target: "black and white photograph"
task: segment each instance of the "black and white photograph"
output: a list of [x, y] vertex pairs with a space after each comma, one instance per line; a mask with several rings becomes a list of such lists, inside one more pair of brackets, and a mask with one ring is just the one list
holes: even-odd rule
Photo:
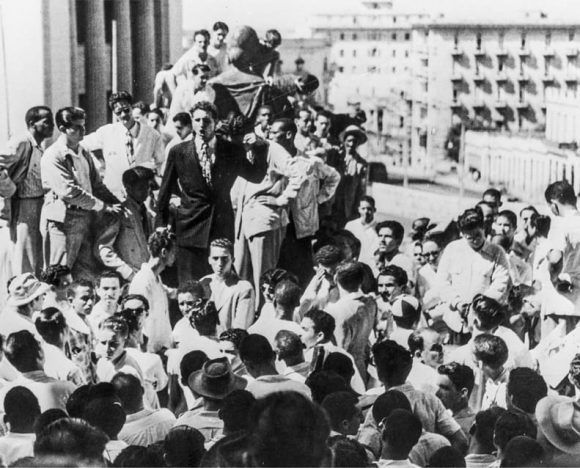
[[0, 467], [313, 467], [444, 468], [579, 467], [580, 455], [580, 0], [0, 0]]

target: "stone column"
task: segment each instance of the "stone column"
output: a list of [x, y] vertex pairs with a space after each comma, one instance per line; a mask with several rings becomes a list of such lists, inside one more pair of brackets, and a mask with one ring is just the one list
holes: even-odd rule
[[133, 60], [131, 34], [131, 15], [130, 0], [114, 0], [113, 5], [113, 17], [117, 23], [117, 45], [116, 49], [117, 57], [117, 89], [120, 91], [124, 90], [132, 93], [133, 89]]
[[87, 131], [92, 131], [107, 122], [107, 68], [105, 40], [105, 25], [104, 0], [83, 0], [85, 4], [85, 16], [83, 20], [83, 25], [86, 29], [85, 56], [85, 69], [87, 125]]
[[155, 67], [154, 14], [154, 4], [153, 0], [138, 0], [132, 2], [131, 8], [132, 10], [133, 26], [132, 31], [134, 83], [133, 92], [135, 100], [141, 100], [147, 103], [153, 102], [153, 91], [155, 75], [156, 71]]

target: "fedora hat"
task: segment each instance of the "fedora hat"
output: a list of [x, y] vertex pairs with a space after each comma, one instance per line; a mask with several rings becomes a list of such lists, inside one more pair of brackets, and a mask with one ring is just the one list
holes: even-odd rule
[[12, 281], [8, 289], [9, 295], [7, 302], [8, 305], [13, 306], [22, 306], [27, 304], [42, 295], [48, 292], [51, 288], [49, 284], [39, 281], [32, 273], [26, 273], [16, 276]]
[[347, 136], [352, 135], [356, 137], [358, 145], [364, 144], [368, 139], [366, 133], [363, 129], [356, 125], [349, 125], [341, 132], [340, 136], [340, 140], [344, 143]]
[[201, 370], [192, 373], [188, 379], [188, 386], [194, 392], [202, 396], [217, 400], [222, 400], [234, 390], [244, 389], [247, 383], [245, 379], [233, 374], [229, 360], [225, 357], [221, 357], [206, 362]]
[[559, 395], [548, 396], [539, 401], [536, 407], [536, 418], [540, 429], [550, 443], [563, 452], [570, 454], [580, 454], [580, 402], [574, 400], [570, 398]]

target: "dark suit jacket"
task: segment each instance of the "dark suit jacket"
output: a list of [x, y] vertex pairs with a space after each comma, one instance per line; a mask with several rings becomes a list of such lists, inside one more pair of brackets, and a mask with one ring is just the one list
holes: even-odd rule
[[259, 183], [265, 176], [267, 165], [267, 145], [255, 146], [254, 152], [256, 156], [253, 164], [248, 161], [244, 147], [218, 138], [215, 149], [216, 160], [212, 168], [212, 188], [208, 185], [203, 177], [196, 150], [194, 140], [181, 143], [171, 149], [168, 156], [158, 199], [158, 222], [166, 224], [169, 217], [169, 203], [172, 193], [181, 196], [181, 205], [177, 208], [176, 223], [176, 235], [178, 245], [185, 247], [207, 248], [211, 239], [225, 237], [233, 241], [234, 237], [234, 217], [230, 195], [231, 188], [236, 178], [240, 176], [254, 183]]

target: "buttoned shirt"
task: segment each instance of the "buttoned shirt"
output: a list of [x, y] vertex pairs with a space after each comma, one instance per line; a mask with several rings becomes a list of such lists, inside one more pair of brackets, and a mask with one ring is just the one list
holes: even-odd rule
[[481, 293], [501, 303], [505, 301], [511, 283], [507, 256], [501, 247], [485, 241], [482, 247], [477, 251], [471, 248], [465, 239], [460, 239], [449, 244], [442, 253], [437, 271], [437, 286], [441, 299], [445, 302], [453, 303], [459, 301], [466, 303], [470, 303], [475, 295]]
[[127, 154], [127, 128], [120, 122], [104, 125], [83, 139], [82, 145], [91, 151], [102, 150], [105, 166], [103, 182], [118, 198], [125, 198], [125, 193], [122, 181], [122, 175], [128, 169], [137, 165], [159, 170], [163, 162], [164, 152], [162, 137], [157, 131], [147, 125], [143, 125], [137, 122], [130, 130], [133, 142], [133, 162], [129, 161]]
[[17, 186], [16, 196], [19, 198], [38, 198], [44, 196], [44, 191], [42, 187], [41, 172], [40, 164], [42, 155], [44, 151], [43, 147], [37, 143], [30, 132], [26, 132], [22, 137], [15, 139], [8, 143], [9, 152], [13, 148], [15, 152], [15, 156], [19, 159], [23, 157], [20, 151], [28, 145], [18, 145], [17, 143], [26, 140], [31, 144], [32, 150], [28, 170], [23, 180]]
[[126, 421], [118, 436], [119, 439], [124, 441], [129, 445], [147, 446], [164, 440], [166, 436], [175, 424], [176, 419], [172, 412], [165, 408], [154, 410], [144, 408], [140, 411], [127, 415]]

